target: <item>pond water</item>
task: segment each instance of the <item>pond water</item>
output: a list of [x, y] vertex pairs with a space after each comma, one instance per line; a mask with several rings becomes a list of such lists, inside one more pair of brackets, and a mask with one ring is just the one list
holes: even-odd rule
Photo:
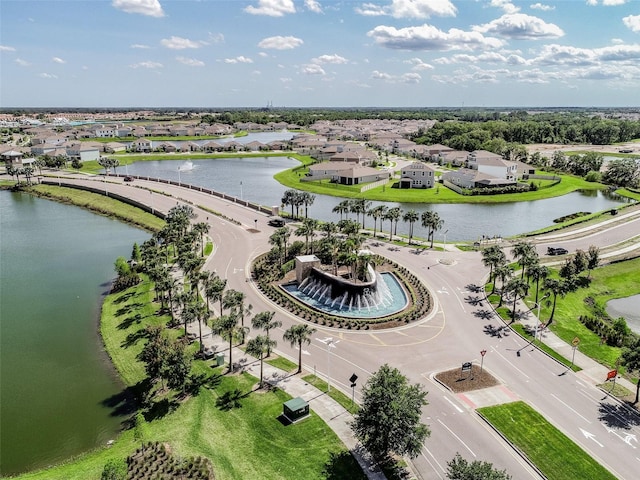
[[105, 443], [116, 436], [124, 418], [115, 409], [122, 404], [111, 404], [122, 390], [122, 386], [104, 350], [98, 331], [102, 295], [107, 291], [114, 274], [114, 260], [121, 255], [128, 257], [134, 242], [140, 243], [150, 237], [148, 233], [113, 220], [80, 209], [23, 194], [0, 191], [0, 313], [1, 325], [0, 348], [0, 476], [11, 475], [57, 463]]
[[[622, 197], [613, 196], [601, 191], [584, 191], [542, 200], [501, 204], [401, 204], [390, 202], [372, 202], [372, 206], [383, 204], [389, 207], [399, 206], [405, 211], [413, 209], [420, 213], [427, 210], [436, 211], [444, 221], [444, 228], [435, 235], [438, 242], [446, 235], [446, 240], [471, 241], [480, 239], [482, 235], [507, 237], [539, 229], [551, 225], [556, 218], [578, 212], [596, 212], [616, 207], [625, 201]], [[286, 157], [235, 157], [192, 161], [193, 169], [187, 170], [179, 168], [185, 165], [185, 160], [170, 160], [138, 162], [126, 167], [129, 174], [157, 177], [205, 187], [270, 207], [280, 205], [282, 196], [286, 188], [273, 178], [276, 173], [299, 164], [297, 160]], [[309, 211], [309, 215], [322, 221], [338, 221], [341, 217], [331, 211], [343, 198], [317, 194], [315, 200]], [[414, 236], [426, 237], [427, 233], [418, 223], [414, 227]], [[401, 221], [398, 225], [398, 233], [407, 233], [409, 227]], [[366, 225], [373, 228], [373, 220], [367, 217]], [[388, 231], [389, 222], [384, 222], [383, 230]]]
[[621, 317], [625, 318], [627, 324], [631, 330], [640, 335], [640, 294], [624, 298], [616, 299], [608, 301], [606, 305], [606, 311], [614, 319]]

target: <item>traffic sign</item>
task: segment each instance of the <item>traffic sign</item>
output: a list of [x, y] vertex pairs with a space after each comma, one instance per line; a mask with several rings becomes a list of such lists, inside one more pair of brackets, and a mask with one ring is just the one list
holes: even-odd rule
[[577, 337], [575, 337], [572, 342], [573, 347], [577, 347], [579, 345], [580, 341], [581, 340]]
[[607, 373], [607, 377], [606, 379], [607, 381], [613, 379], [615, 379], [618, 373], [617, 369], [613, 369], [615, 370], [612, 370]]
[[487, 351], [484, 349], [480, 351], [481, 356], [484, 357]]
[[358, 377], [355, 373], [350, 377], [349, 381], [353, 384], [355, 384], [355, 383], [358, 378]]
[[472, 367], [472, 363], [470, 362], [466, 362], [462, 364], [462, 372], [466, 372], [471, 371]]

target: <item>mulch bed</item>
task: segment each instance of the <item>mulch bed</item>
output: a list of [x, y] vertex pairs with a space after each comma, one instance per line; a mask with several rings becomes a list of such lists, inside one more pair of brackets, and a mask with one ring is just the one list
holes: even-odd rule
[[482, 389], [500, 384], [501, 383], [485, 369], [480, 373], [480, 366], [474, 364], [469, 372], [462, 372], [460, 368], [454, 369], [439, 373], [434, 377], [440, 382], [449, 388], [453, 393], [459, 393]]

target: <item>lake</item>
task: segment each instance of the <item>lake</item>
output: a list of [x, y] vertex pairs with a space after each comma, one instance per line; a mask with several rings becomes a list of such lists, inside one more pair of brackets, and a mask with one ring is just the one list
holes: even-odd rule
[[118, 434], [122, 419], [105, 402], [122, 391], [122, 386], [103, 347], [98, 331], [102, 295], [107, 292], [114, 273], [114, 261], [119, 255], [129, 257], [134, 242], [141, 243], [151, 236], [146, 232], [78, 208], [18, 193], [0, 191], [0, 323], [0, 393], [0, 475], [10, 475], [58, 463], [107, 442]]
[[[389, 207], [399, 206], [405, 211], [413, 209], [420, 213], [427, 210], [436, 211], [445, 222], [442, 230], [436, 234], [436, 240], [442, 240], [446, 230], [447, 240], [472, 241], [480, 239], [482, 235], [506, 237], [532, 231], [552, 225], [554, 219], [577, 212], [595, 212], [614, 208], [625, 202], [623, 198], [598, 191], [572, 192], [564, 196], [532, 201], [497, 204], [425, 204], [382, 202], [372, 202], [372, 206], [383, 204]], [[287, 188], [272, 178], [276, 173], [300, 164], [297, 160], [284, 156], [280, 157], [247, 157], [221, 158], [189, 161], [194, 168], [185, 171], [186, 162], [181, 160], [143, 161], [126, 166], [129, 174], [168, 179], [205, 187], [267, 206], [280, 205], [282, 196]], [[322, 221], [338, 221], [340, 217], [331, 211], [343, 198], [316, 194], [315, 202], [309, 209], [309, 215]], [[414, 236], [426, 237], [426, 230], [416, 223], [414, 230]], [[408, 226], [400, 222], [398, 226], [398, 233], [408, 233]], [[373, 219], [369, 218], [365, 221], [368, 227], [373, 227]], [[389, 222], [384, 222], [384, 229], [388, 229]]]

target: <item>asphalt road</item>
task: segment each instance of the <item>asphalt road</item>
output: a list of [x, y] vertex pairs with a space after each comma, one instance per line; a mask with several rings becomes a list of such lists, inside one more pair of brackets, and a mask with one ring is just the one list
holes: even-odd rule
[[[407, 267], [429, 287], [436, 305], [429, 316], [421, 321], [399, 329], [382, 331], [350, 331], [314, 326], [318, 330], [311, 345], [303, 348], [303, 362], [306, 369], [326, 377], [329, 372], [332, 386], [350, 394], [349, 376], [358, 375], [356, 395], [368, 376], [384, 363], [397, 367], [414, 382], [420, 382], [430, 394], [422, 416], [432, 431], [420, 455], [413, 463], [416, 473], [423, 479], [445, 479], [446, 463], [458, 452], [469, 460], [491, 461], [497, 468], [505, 468], [515, 479], [540, 478], [539, 474], [530, 466], [474, 412], [475, 407], [522, 399], [529, 404], [620, 479], [635, 480], [640, 464], [638, 444], [640, 417], [630, 414], [593, 385], [593, 378], [570, 372], [537, 350], [527, 348], [516, 354], [526, 344], [516, 335], [510, 333], [471, 287], [482, 284], [487, 271], [478, 252], [444, 252], [426, 251], [419, 254], [407, 247], [391, 250], [386, 245], [368, 247]], [[299, 320], [264, 298], [248, 278], [251, 259], [269, 248], [268, 239], [275, 229], [266, 225], [268, 217], [232, 203], [197, 192], [151, 182], [137, 181], [132, 184], [101, 182], [105, 190], [128, 196], [165, 212], [178, 202], [189, 201], [199, 215], [195, 221], [207, 221], [211, 226], [210, 234], [217, 248], [205, 267], [228, 279], [228, 287], [244, 291], [254, 311], [275, 310], [283, 325], [271, 338], [279, 339], [277, 351], [297, 362], [298, 352], [281, 340], [281, 333]], [[484, 367], [502, 382], [502, 386], [482, 394], [453, 394], [432, 379], [437, 372], [460, 367], [466, 360], [480, 364], [480, 350], [485, 350]], [[589, 245], [605, 246], [632, 238], [638, 230], [640, 217], [633, 217], [611, 229], [601, 229], [580, 239], [549, 238], [545, 241], [570, 249], [587, 249]], [[239, 221], [240, 226], [199, 209], [199, 204]], [[93, 180], [72, 180], [94, 186]], [[546, 251], [546, 242], [538, 247]]]

